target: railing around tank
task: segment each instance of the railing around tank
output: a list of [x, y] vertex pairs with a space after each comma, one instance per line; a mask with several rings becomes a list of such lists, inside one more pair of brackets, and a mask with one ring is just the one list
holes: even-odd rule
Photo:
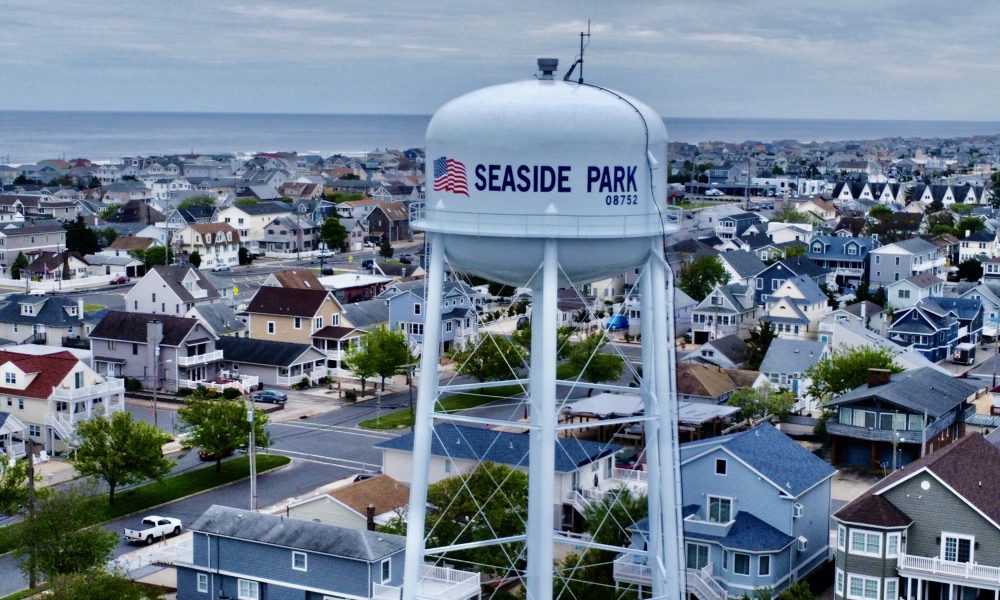
[[452, 232], [458, 234], [531, 237], [623, 237], [630, 238], [656, 234], [661, 227], [672, 228], [679, 226], [684, 211], [678, 206], [665, 206], [662, 211], [654, 213], [623, 215], [573, 215], [551, 214], [499, 213], [444, 210], [425, 208], [420, 220], [413, 225], [415, 229]]

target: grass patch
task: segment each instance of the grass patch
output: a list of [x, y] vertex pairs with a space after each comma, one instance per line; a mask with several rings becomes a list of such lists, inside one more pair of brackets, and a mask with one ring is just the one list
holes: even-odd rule
[[46, 586], [44, 584], [34, 589], [25, 589], [3, 597], [0, 600], [22, 600], [33, 596], [39, 594], [45, 590]]
[[[479, 406], [495, 400], [507, 398], [522, 393], [522, 389], [518, 384], [491, 388], [482, 388], [466, 393], [455, 394], [439, 399], [435, 410], [442, 412], [452, 412], [465, 410]], [[360, 428], [375, 430], [387, 430], [410, 426], [411, 418], [409, 409], [405, 408], [385, 414], [379, 417], [366, 420], [358, 424]]]
[[[249, 459], [245, 455], [222, 463], [221, 472], [216, 472], [214, 462], [198, 469], [142, 485], [123, 492], [117, 493], [114, 504], [94, 513], [89, 524], [96, 524], [115, 519], [155, 506], [176, 500], [189, 495], [233, 482], [249, 476]], [[17, 522], [8, 526], [0, 528], [0, 554], [13, 550], [19, 527]], [[290, 463], [290, 458], [279, 455], [257, 455], [258, 474]]]
[[85, 312], [93, 312], [97, 311], [102, 310], [107, 307], [103, 305], [86, 303], [83, 308]]

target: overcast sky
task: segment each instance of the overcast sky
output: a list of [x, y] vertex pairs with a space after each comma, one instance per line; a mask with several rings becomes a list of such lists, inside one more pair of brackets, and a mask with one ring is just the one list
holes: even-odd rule
[[1000, 21], [1000, 2], [977, 0], [759, 0], [483, 1], [287, 1], [177, 0], [169, 2], [34, 0], [0, 0], [0, 109], [430, 114], [447, 99], [478, 87], [532, 76], [536, 56], [558, 56], [562, 72], [577, 54], [578, 33], [591, 18], [593, 36], [586, 54], [586, 79], [633, 94], [669, 117], [877, 118], [906, 119], [1000, 120], [1000, 38], [994, 30]]

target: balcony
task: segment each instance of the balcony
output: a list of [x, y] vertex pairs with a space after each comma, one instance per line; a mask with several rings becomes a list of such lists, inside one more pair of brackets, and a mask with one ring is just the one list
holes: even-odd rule
[[[955, 423], [955, 413], [944, 416], [928, 425], [925, 429], [926, 435], [920, 430], [894, 430], [873, 428], [842, 424], [834, 420], [827, 421], [827, 432], [831, 435], [836, 435], [871, 441], [891, 443], [898, 432], [900, 442], [920, 444], [925, 439], [929, 440], [951, 425]], [[964, 411], [963, 422], [975, 414], [975, 406], [969, 406]]]
[[[725, 600], [728, 592], [713, 578], [713, 564], [709, 563], [700, 569], [685, 568], [685, 582], [687, 591], [700, 600]], [[620, 582], [648, 586], [652, 584], [652, 568], [647, 565], [645, 556], [625, 553], [615, 559], [613, 563], [613, 577], [616, 582]]]
[[914, 275], [930, 270], [935, 269], [943, 270], [946, 265], [946, 261], [944, 257], [912, 265], [912, 271]]
[[187, 367], [205, 364], [212, 362], [221, 361], [223, 358], [223, 350], [216, 350], [202, 354], [186, 356], [177, 356], [177, 364], [182, 367]]
[[196, 389], [202, 387], [221, 392], [228, 388], [235, 388], [243, 394], [247, 394], [259, 386], [259, 377], [250, 375], [240, 375], [234, 374], [228, 371], [221, 371], [218, 377], [211, 379], [199, 381], [200, 380], [180, 379], [176, 382], [178, 388]]
[[65, 336], [61, 340], [62, 347], [89, 350], [90, 348], [90, 340], [86, 338]]
[[962, 583], [975, 584], [987, 584], [993, 586], [1000, 584], [1000, 567], [996, 567], [971, 563], [946, 561], [936, 557], [924, 557], [905, 554], [901, 554], [897, 560], [897, 567], [900, 575], [905, 577], [936, 578], [942, 578]]
[[124, 393], [124, 379], [112, 378], [105, 382], [73, 389], [62, 387], [54, 387], [51, 395], [50, 400], [73, 402], [92, 398], [103, 397], [120, 394]]
[[[481, 592], [481, 574], [425, 564], [421, 566], [420, 578], [415, 595], [418, 600], [464, 600], [479, 596]], [[398, 586], [391, 586], [373, 583], [372, 600], [400, 600], [402, 595], [402, 588]]]

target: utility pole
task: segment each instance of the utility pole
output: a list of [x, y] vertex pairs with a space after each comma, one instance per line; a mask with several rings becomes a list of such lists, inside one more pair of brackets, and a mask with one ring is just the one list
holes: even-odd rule
[[[35, 476], [33, 458], [33, 454], [34, 442], [30, 440], [26, 444], [27, 451], [28, 505], [28, 516], [29, 520], [34, 518], [35, 510]], [[34, 589], [37, 584], [37, 578], [35, 558], [35, 546], [31, 545], [28, 561], [29, 563], [28, 573], [29, 579], [29, 588]]]
[[249, 426], [249, 444], [248, 451], [250, 471], [250, 510], [255, 512], [257, 509], [257, 484], [256, 477], [257, 473], [256, 466], [255, 435], [255, 417], [254, 402], [251, 397], [247, 415]]

